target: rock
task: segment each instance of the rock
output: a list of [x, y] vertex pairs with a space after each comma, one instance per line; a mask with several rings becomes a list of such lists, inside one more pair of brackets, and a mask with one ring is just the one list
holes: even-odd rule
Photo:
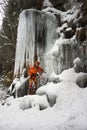
[[84, 0], [84, 3], [83, 0], [79, 0], [77, 1], [82, 3], [81, 10], [82, 17], [80, 18], [78, 22], [80, 27], [85, 27], [87, 24], [87, 0]]
[[73, 20], [69, 21], [71, 22], [67, 22], [68, 26], [72, 28], [75, 32], [76, 29], [76, 23], [73, 22]]
[[66, 29], [64, 32], [65, 38], [69, 38], [69, 39], [73, 37], [75, 33], [74, 30], [70, 29]]
[[81, 59], [77, 57], [73, 62], [75, 72], [80, 73], [78, 72], [82, 72], [87, 73], [87, 60], [81, 61]]
[[79, 28], [81, 29], [77, 29], [76, 32], [76, 38], [79, 44], [82, 45], [82, 44], [86, 39], [86, 32], [85, 28]]
[[82, 72], [87, 73], [87, 60], [84, 60], [84, 62], [82, 62]]
[[[40, 10], [42, 9], [44, 0], [17, 0], [18, 7], [22, 9], [26, 9], [33, 8]], [[67, 1], [65, 0], [52, 0], [48, 1], [51, 2], [54, 7], [60, 10], [64, 11], [65, 10], [64, 7], [64, 3]]]
[[76, 82], [79, 87], [83, 88], [87, 87], [87, 75], [85, 75], [78, 77], [78, 78]]
[[85, 2], [82, 1], [84, 0], [81, 0], [79, 1], [83, 2], [83, 5], [82, 3], [81, 10], [83, 14], [83, 16], [87, 16], [87, 0], [85, 0], [83, 1]]
[[29, 81], [28, 80], [30, 79], [26, 78], [23, 77], [22, 79], [21, 77], [19, 81], [17, 78], [14, 79], [8, 90], [9, 95], [15, 96], [13, 97], [15, 98], [20, 97], [24, 97], [22, 96], [27, 95], [28, 86], [29, 84], [28, 83]]
[[23, 10], [24, 9], [34, 8], [37, 9], [41, 10], [41, 9], [43, 5], [43, 1], [45, 0], [17, 0], [18, 7]]
[[87, 57], [87, 40], [83, 42], [82, 47], [82, 58], [86, 63]]
[[66, 2], [66, 0], [50, 0], [50, 1], [53, 5], [54, 7], [60, 10], [64, 11], [65, 9], [64, 10], [64, 5]]
[[[56, 74], [58, 74], [62, 72], [62, 71], [71, 67], [72, 65], [72, 57], [71, 59], [72, 55], [71, 51], [72, 53], [72, 49], [71, 45], [66, 43], [67, 44], [61, 44], [59, 47], [58, 53], [53, 54], [54, 56], [54, 70]], [[57, 67], [56, 68], [56, 66], [57, 66]]]

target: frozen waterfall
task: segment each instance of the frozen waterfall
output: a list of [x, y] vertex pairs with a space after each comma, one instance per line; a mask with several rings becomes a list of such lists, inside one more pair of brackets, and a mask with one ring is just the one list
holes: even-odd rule
[[[56, 34], [57, 22], [56, 18], [53, 14], [40, 11], [38, 11], [34, 9], [26, 9], [28, 10], [24, 10], [20, 15], [19, 23], [18, 28], [17, 42], [16, 47], [15, 65], [14, 71], [14, 75], [21, 74], [22, 70], [23, 70], [24, 66], [29, 66], [34, 65], [34, 61], [38, 59], [41, 63], [41, 66], [45, 69], [46, 66], [48, 65], [46, 60], [45, 59], [45, 55], [46, 57], [47, 53], [51, 48], [54, 44], [56, 38]], [[51, 68], [50, 69], [51, 71]]]

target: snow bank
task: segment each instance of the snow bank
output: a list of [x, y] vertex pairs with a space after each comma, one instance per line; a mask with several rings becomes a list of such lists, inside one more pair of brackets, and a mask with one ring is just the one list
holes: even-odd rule
[[24, 110], [29, 108], [36, 107], [41, 110], [45, 109], [45, 108], [49, 107], [49, 103], [48, 103], [46, 95], [41, 96], [35, 95], [33, 96], [28, 96], [27, 98], [27, 96], [23, 98], [20, 104], [20, 108]]
[[84, 74], [85, 73], [79, 73], [79, 74], [75, 72], [74, 68], [69, 68], [71, 69], [65, 70], [59, 75], [59, 79], [63, 81], [73, 82], [76, 83], [77, 77]]
[[9, 109], [14, 109], [15, 107], [16, 110], [20, 110], [20, 109], [24, 110], [34, 107], [36, 107], [41, 110], [46, 108], [49, 107], [49, 103], [48, 103], [46, 95], [41, 96], [35, 95], [31, 96], [30, 94], [29, 96], [25, 96], [20, 98], [14, 99], [11, 97], [6, 100], [6, 102], [5, 106], [9, 106], [11, 108]]
[[43, 86], [38, 89], [36, 93], [36, 94], [40, 95], [44, 95], [44, 93], [47, 97], [51, 107], [52, 106], [56, 103], [57, 94], [57, 90], [56, 86], [52, 83], [49, 83], [45, 86]]
[[[66, 130], [64, 129], [71, 130], [86, 130], [87, 128], [87, 122], [86, 124], [87, 116], [87, 88], [83, 89], [78, 87], [75, 82], [79, 75], [84, 75], [84, 73], [75, 73], [74, 69], [72, 67], [71, 69], [63, 71], [63, 73], [59, 75], [59, 78], [62, 80], [64, 80], [60, 83], [56, 84], [50, 83], [45, 86], [41, 87], [38, 91], [37, 89], [37, 94], [44, 95], [42, 94], [46, 94], [50, 102], [52, 103], [52, 99], [55, 99], [55, 103], [56, 102], [53, 108], [56, 114], [57, 125], [57, 129], [60, 130]], [[56, 75], [55, 77], [57, 77]]]
[[[65, 89], [65, 91], [69, 91], [70, 94], [72, 93], [73, 94], [73, 89], [76, 89], [74, 91], [79, 91], [79, 88], [77, 84], [76, 86], [76, 82], [79, 76], [82, 76], [87, 75], [87, 74], [83, 73], [76, 73], [74, 69], [75, 68], [71, 68], [67, 70], [65, 70], [59, 75], [53, 75], [55, 74], [51, 75], [51, 77], [58, 78], [60, 78], [58, 79], [62, 82], [55, 84], [53, 82], [49, 83], [45, 86], [42, 86], [42, 87], [38, 89], [36, 93], [40, 95], [42, 95], [46, 94], [48, 98], [48, 100], [51, 106], [55, 104], [56, 102], [57, 96], [58, 98], [60, 91], [59, 93], [59, 89], [61, 91], [63, 89]], [[72, 90], [70, 90], [71, 88]], [[71, 91], [71, 93], [70, 92]]]
[[[0, 103], [0, 129], [3, 130], [31, 130], [29, 129], [38, 130], [86, 130], [87, 128], [87, 122], [86, 124], [87, 116], [87, 88], [85, 88], [83, 89], [78, 87], [75, 82], [77, 78], [79, 75], [83, 75], [85, 73], [75, 73], [74, 69], [72, 67], [71, 69], [63, 71], [60, 75], [52, 75], [52, 76], [57, 78], [58, 76], [62, 81], [62, 82], [55, 84], [52, 82], [38, 89], [37, 92], [38, 95], [28, 96], [23, 97], [21, 98], [13, 99], [12, 97], [8, 98], [5, 105], [3, 107]], [[50, 105], [55, 105], [53, 107], [49, 107], [49, 103], [50, 103]], [[44, 111], [40, 111], [39, 109], [45, 109]]]
[[[76, 83], [76, 82], [78, 78], [78, 77], [87, 75], [87, 74], [82, 72], [78, 73], [75, 72], [74, 68], [69, 68], [71, 69], [64, 70], [61, 74], [57, 75], [53, 75], [53, 77], [58, 78], [59, 78], [60, 81], [70, 82], [75, 83]], [[51, 76], [52, 78], [52, 75]]]

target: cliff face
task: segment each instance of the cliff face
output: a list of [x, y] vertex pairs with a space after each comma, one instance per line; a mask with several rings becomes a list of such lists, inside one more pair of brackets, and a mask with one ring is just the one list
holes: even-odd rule
[[[22, 0], [17, 0], [17, 1], [19, 8], [23, 9], [34, 8], [40, 10], [43, 8], [43, 2], [47, 0], [24, 0], [26, 1]], [[64, 10], [64, 5], [66, 2], [66, 0], [49, 0], [49, 3], [50, 1], [53, 6], [54, 7], [60, 10]]]
[[43, 1], [45, 0], [16, 0], [18, 4], [18, 6], [20, 9], [24, 9], [35, 8], [39, 10], [42, 8], [43, 4]]

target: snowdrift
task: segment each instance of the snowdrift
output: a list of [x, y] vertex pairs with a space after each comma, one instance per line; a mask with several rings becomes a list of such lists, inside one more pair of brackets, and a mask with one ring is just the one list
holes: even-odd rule
[[87, 116], [87, 88], [80, 88], [76, 83], [77, 78], [81, 75], [84, 75], [84, 73], [75, 73], [74, 69], [72, 68], [68, 70], [65, 70], [62, 74], [58, 75], [50, 75], [53, 77], [59, 77], [60, 80], [61, 78], [61, 82], [56, 84], [52, 82], [48, 83], [47, 85], [43, 86], [37, 90], [37, 95], [30, 95], [15, 99], [14, 99], [11, 97], [7, 99], [5, 104], [3, 107], [0, 103], [0, 129], [3, 130], [27, 130], [31, 129], [36, 130], [45, 130], [43, 129], [50, 130], [54, 129], [57, 130], [66, 130], [64, 129], [71, 130], [86, 130], [87, 128], [87, 122], [86, 124]]

